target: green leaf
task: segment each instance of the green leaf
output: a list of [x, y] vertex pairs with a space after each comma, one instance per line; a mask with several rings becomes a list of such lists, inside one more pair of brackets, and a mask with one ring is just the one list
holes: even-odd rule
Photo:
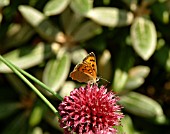
[[144, 77], [145, 79], [148, 75], [150, 71], [150, 68], [146, 66], [138, 66], [131, 68], [129, 71], [129, 77], [126, 83], [125, 88], [126, 89], [131, 90], [137, 88], [143, 84], [145, 80]]
[[84, 15], [91, 9], [92, 9], [93, 5], [93, 1], [91, 0], [72, 0], [71, 3], [71, 5], [70, 5], [73, 11], [77, 14]]
[[121, 69], [116, 69], [115, 73], [112, 88], [113, 86], [113, 91], [118, 92], [122, 91], [125, 85], [128, 78], [128, 76], [127, 72], [120, 70]]
[[141, 86], [144, 82], [144, 78], [140, 77], [134, 78], [135, 77], [130, 78], [132, 77], [128, 78], [124, 87], [125, 90], [130, 91], [128, 90], [133, 90]]
[[112, 87], [114, 91], [119, 92], [123, 91], [126, 88], [124, 88], [126, 83], [128, 79], [128, 72], [130, 68], [132, 68], [133, 65], [135, 60], [134, 61], [134, 56], [131, 50], [132, 49], [128, 49], [130, 48], [126, 46], [120, 49], [122, 50], [116, 54], [116, 60], [115, 64], [116, 68], [113, 81]]
[[49, 16], [54, 15], [60, 14], [63, 10], [64, 12], [64, 10], [68, 5], [70, 2], [70, 0], [52, 0], [48, 1], [44, 8], [44, 11], [45, 15]]
[[41, 119], [42, 119], [43, 111], [42, 107], [38, 106], [35, 106], [30, 116], [29, 121], [30, 126], [35, 126], [40, 123]]
[[98, 59], [98, 73], [100, 78], [100, 76], [104, 79], [109, 80], [112, 76], [113, 72], [111, 71], [113, 71], [111, 61], [111, 54], [109, 50], [105, 49], [102, 54]]
[[162, 48], [158, 50], [155, 54], [155, 58], [156, 60], [161, 66], [162, 67], [166, 69], [166, 71], [170, 72], [170, 48], [167, 46], [163, 46]]
[[25, 23], [21, 25], [17, 24], [13, 24], [11, 25], [9, 31], [8, 29], [7, 35], [4, 41], [5, 46], [4, 47], [9, 49], [9, 48], [18, 46], [23, 44], [31, 39], [31, 38], [35, 33], [35, 32], [29, 24]]
[[38, 127], [34, 127], [32, 133], [30, 134], [43, 134], [43, 132], [42, 128]]
[[161, 120], [162, 123], [165, 123], [165, 118], [162, 107], [161, 106], [161, 105], [154, 100], [146, 96], [139, 93], [133, 92], [129, 92], [129, 93], [123, 96], [121, 96], [121, 98], [119, 102], [122, 104], [126, 111], [127, 111], [133, 114], [141, 117], [153, 119], [154, 121], [159, 122]]
[[166, 62], [167, 64], [169, 60], [170, 62], [170, 48], [166, 46], [163, 47], [155, 53], [155, 57], [158, 62], [162, 67], [166, 68], [166, 69], [169, 73], [170, 69], [166, 64]]
[[68, 82], [65, 82], [62, 88], [59, 93], [61, 96], [62, 97], [64, 98], [65, 96], [69, 96], [71, 91], [73, 91], [76, 86], [74, 82], [70, 81], [66, 81]]
[[81, 62], [83, 62], [81, 61], [85, 58], [83, 57], [86, 57], [88, 53], [87, 52], [85, 49], [78, 49], [73, 51], [71, 56], [72, 60], [72, 61], [75, 65]]
[[25, 18], [28, 23], [32, 25], [39, 34], [41, 37], [49, 41], [56, 41], [57, 39], [57, 35], [59, 34], [59, 30], [53, 25], [52, 24], [46, 17], [46, 16], [39, 11], [30, 6], [25, 6], [21, 5], [23, 6], [19, 6], [19, 10], [24, 18]]
[[10, 0], [0, 0], [0, 8], [6, 6], [10, 4]]
[[3, 17], [2, 13], [0, 13], [0, 26], [3, 18]]
[[45, 68], [43, 75], [43, 82], [53, 90], [56, 91], [58, 91], [60, 87], [64, 84], [64, 82], [68, 76], [71, 61], [70, 56], [68, 53], [66, 53], [61, 56], [61, 57], [57, 59], [53, 59], [48, 62]]
[[4, 119], [18, 111], [20, 107], [20, 104], [17, 102], [1, 102], [0, 105], [0, 120], [3, 119]]
[[137, 77], [135, 78], [139, 77], [146, 78], [148, 75], [150, 71], [150, 68], [148, 66], [144, 66], [141, 65], [134, 67], [129, 70], [129, 76], [132, 77]]
[[87, 17], [93, 20], [99, 24], [101, 24], [101, 25], [110, 27], [125, 26], [131, 24], [133, 19], [133, 14], [130, 12], [124, 11], [126, 10], [121, 10], [117, 8], [105, 7], [97, 7], [92, 9], [87, 13]]
[[79, 27], [80, 23], [82, 22], [84, 18], [81, 16], [77, 14], [74, 14], [68, 7], [61, 15], [61, 19], [64, 30], [67, 35], [71, 35], [72, 32], [78, 27]]
[[[39, 43], [39, 44], [36, 45], [38, 46], [33, 46], [23, 47], [12, 51], [2, 56], [6, 59], [10, 61], [17, 66], [23, 69], [27, 69], [34, 66], [39, 64], [45, 59], [51, 55], [50, 45], [44, 45], [43, 43]], [[0, 63], [0, 72], [6, 73], [11, 72], [12, 72], [6, 65], [1, 62]]]
[[115, 128], [117, 128], [119, 133], [117, 134], [124, 134], [122, 133], [130, 134], [134, 134], [135, 130], [134, 131], [133, 123], [130, 117], [131, 116], [125, 115], [126, 116], [122, 119], [121, 120], [121, 125], [120, 125], [117, 127]]
[[82, 41], [87, 40], [97, 35], [98, 33], [99, 35], [102, 31], [102, 30], [101, 26], [91, 21], [88, 21], [84, 23], [80, 26], [79, 27], [77, 31], [75, 31], [75, 33], [73, 35], [74, 40], [77, 41]]
[[151, 57], [154, 52], [156, 48], [156, 43], [157, 39], [156, 30], [154, 24], [153, 25], [152, 21], [146, 19], [141, 17], [137, 17], [131, 27], [131, 32], [132, 44], [134, 49], [139, 56], [145, 60], [147, 60]]

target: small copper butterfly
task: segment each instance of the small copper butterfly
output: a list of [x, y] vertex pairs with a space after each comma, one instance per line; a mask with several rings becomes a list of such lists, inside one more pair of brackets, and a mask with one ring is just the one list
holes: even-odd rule
[[97, 71], [96, 58], [94, 53], [92, 52], [90, 53], [83, 59], [82, 63], [77, 64], [74, 69], [70, 74], [70, 77], [74, 80], [78, 81], [79, 82], [92, 83], [96, 83], [98, 79], [97, 76]]

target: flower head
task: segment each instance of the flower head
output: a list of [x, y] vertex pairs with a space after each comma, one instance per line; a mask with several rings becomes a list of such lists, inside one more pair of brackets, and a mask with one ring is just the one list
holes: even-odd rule
[[124, 115], [120, 112], [121, 108], [121, 106], [117, 105], [117, 101], [120, 99], [112, 92], [107, 92], [107, 90], [104, 86], [98, 87], [97, 84], [92, 85], [88, 84], [86, 87], [81, 87], [77, 89], [74, 89], [70, 94], [70, 96], [66, 96], [63, 101], [59, 106], [59, 112], [62, 118], [60, 120], [60, 126], [65, 129], [65, 133], [70, 133], [75, 132], [81, 134], [115, 134], [117, 130], [112, 127], [115, 126], [120, 125], [120, 119], [124, 117]]

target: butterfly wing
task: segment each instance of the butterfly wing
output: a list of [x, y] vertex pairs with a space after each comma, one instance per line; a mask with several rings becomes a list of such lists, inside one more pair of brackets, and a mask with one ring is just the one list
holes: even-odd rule
[[97, 71], [96, 58], [94, 53], [92, 52], [88, 54], [87, 57], [84, 58], [83, 63], [90, 64], [91, 67], [93, 71], [93, 75], [96, 80], [97, 75]]
[[83, 60], [83, 62], [77, 65], [76, 66], [72, 72], [71, 71], [70, 76], [73, 80], [77, 80], [79, 82], [94, 83], [96, 83], [97, 74], [97, 70], [96, 61], [95, 54], [92, 52], [88, 54]]
[[70, 73], [70, 77], [74, 80], [77, 80], [79, 82], [86, 82], [86, 83], [90, 82], [95, 83], [96, 81], [96, 77], [95, 80], [93, 76], [95, 75], [93, 70], [91, 66], [89, 64], [83, 63], [81, 63], [79, 64], [74, 68], [73, 72]]

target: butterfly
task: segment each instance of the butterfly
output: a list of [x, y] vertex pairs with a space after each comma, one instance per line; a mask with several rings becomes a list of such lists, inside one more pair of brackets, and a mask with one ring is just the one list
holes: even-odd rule
[[74, 80], [78, 81], [79, 82], [92, 83], [96, 83], [98, 80], [97, 75], [97, 71], [96, 58], [94, 53], [92, 52], [90, 53], [83, 59], [82, 63], [77, 64], [72, 72], [70, 73], [70, 77]]

